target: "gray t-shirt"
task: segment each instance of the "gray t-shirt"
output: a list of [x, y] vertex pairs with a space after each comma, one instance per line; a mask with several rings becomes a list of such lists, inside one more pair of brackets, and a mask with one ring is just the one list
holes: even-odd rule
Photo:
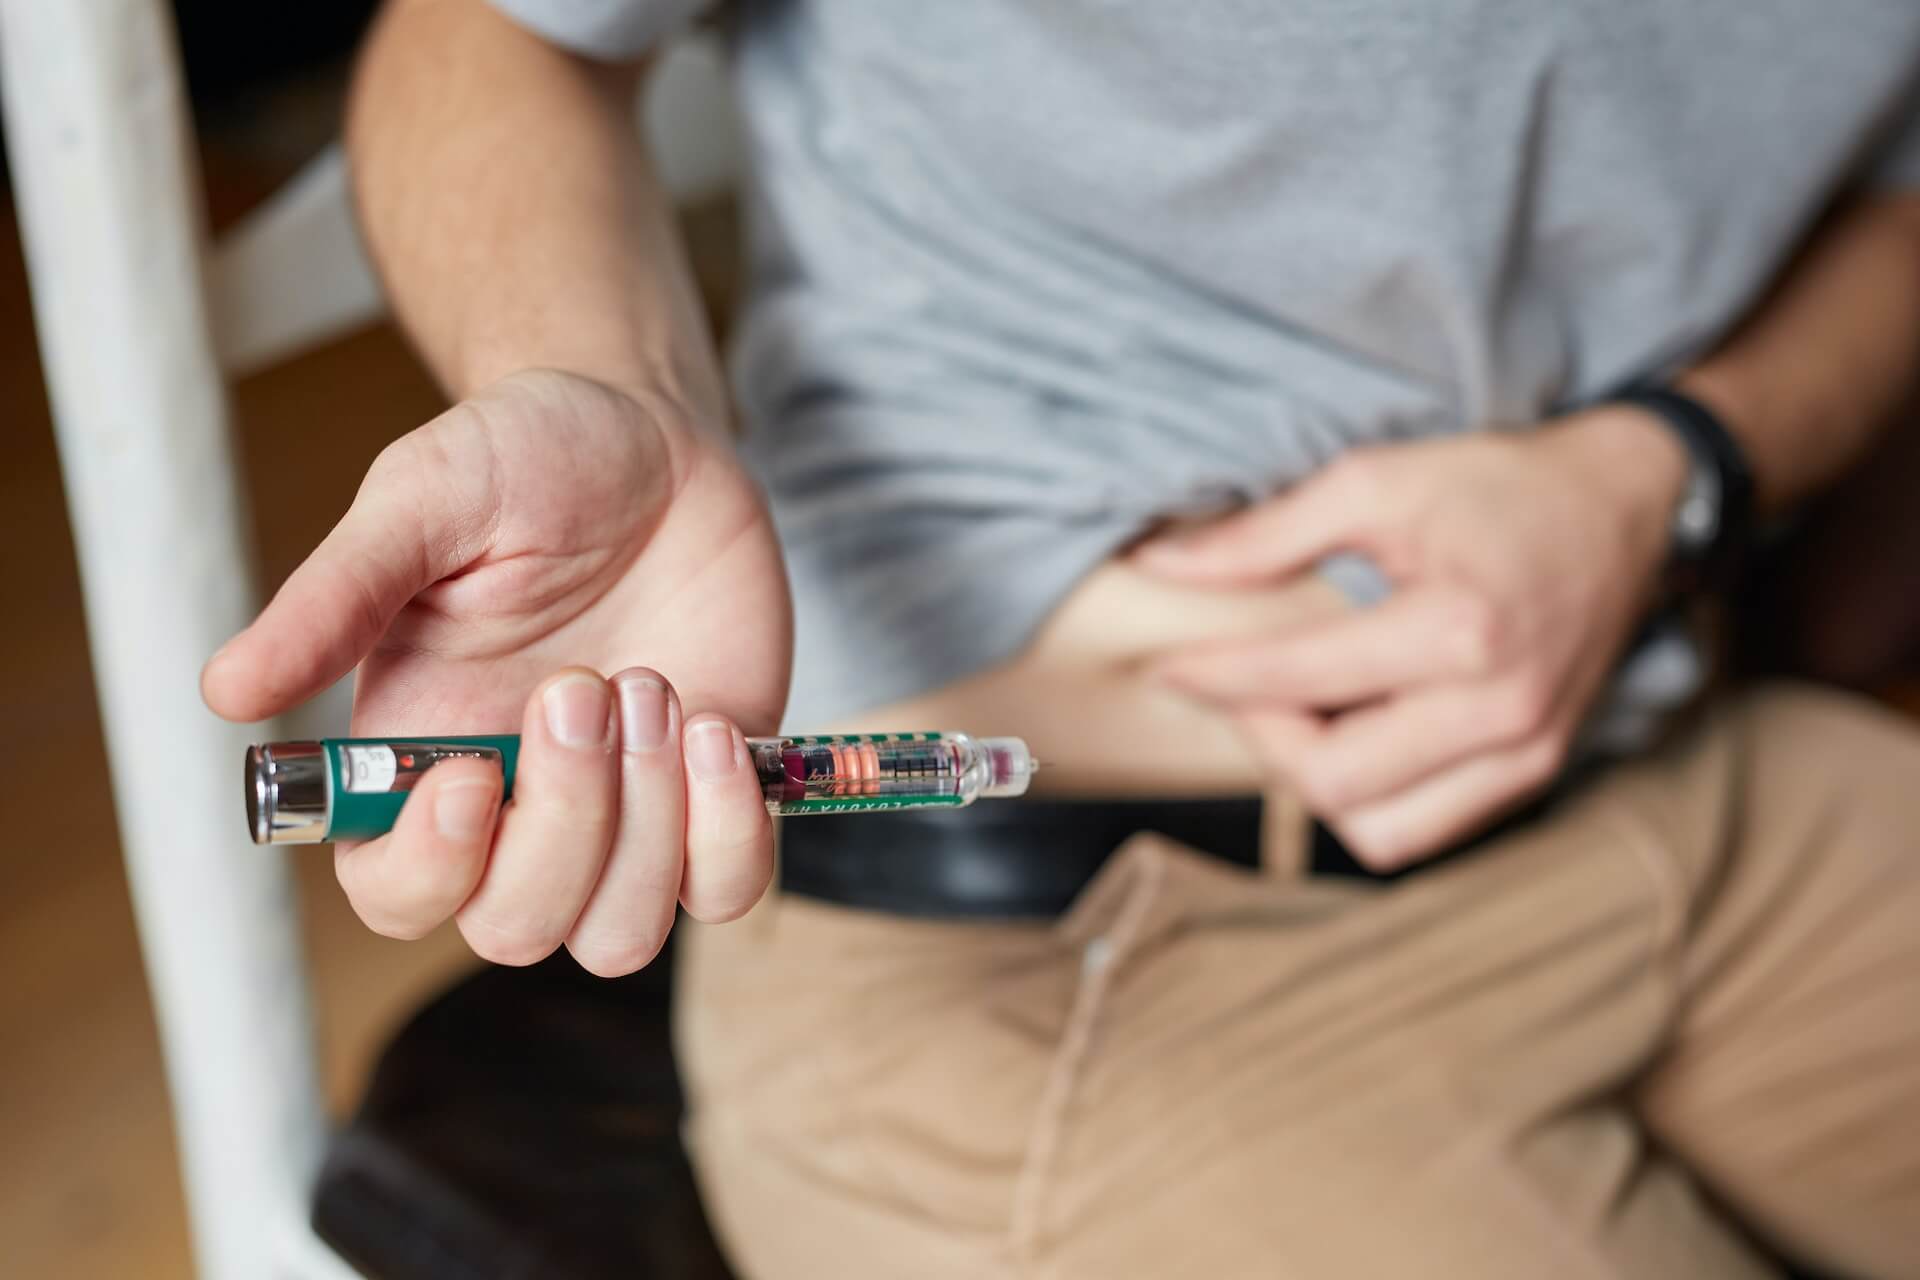
[[[1520, 429], [1704, 352], [1751, 306], [1825, 206], [1850, 183], [1920, 184], [1920, 4], [1913, 0], [967, 0], [767, 0], [735, 12], [735, 79], [750, 138], [753, 295], [733, 357], [752, 461], [768, 488], [794, 580], [799, 626], [790, 724], [804, 728], [956, 679], [1013, 654], [1079, 578], [1158, 517], [1266, 498], [1353, 445], [1488, 428]], [[641, 51], [701, 7], [691, 0], [493, 0], [555, 43], [607, 58]], [[1693, 670], [1671, 647], [1627, 675], [1626, 710], [1683, 694]], [[1335, 577], [1366, 592], [1364, 564]]]

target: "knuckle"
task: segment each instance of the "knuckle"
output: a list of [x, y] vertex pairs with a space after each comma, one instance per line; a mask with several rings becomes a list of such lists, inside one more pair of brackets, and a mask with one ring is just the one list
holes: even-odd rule
[[721, 885], [688, 886], [681, 902], [690, 916], [701, 923], [712, 924], [729, 923], [745, 915], [759, 901], [767, 886], [767, 877], [756, 875]]
[[363, 891], [362, 858], [350, 855], [348, 850], [343, 848], [336, 850], [334, 864], [336, 882], [355, 910], [359, 913], [361, 896]]
[[716, 846], [710, 844], [697, 851], [690, 849], [681, 901], [690, 916], [703, 923], [727, 923], [744, 915], [761, 899], [771, 881], [772, 870], [769, 852], [756, 836]]
[[1445, 637], [1459, 667], [1468, 673], [1489, 674], [1498, 668], [1502, 654], [1505, 629], [1497, 608], [1478, 596], [1462, 596], [1452, 604], [1445, 622]]
[[690, 893], [683, 904], [691, 918], [702, 924], [726, 924], [742, 918], [757, 902], [759, 897], [757, 893], [750, 895], [706, 891], [698, 894]]
[[1520, 780], [1529, 788], [1548, 782], [1560, 772], [1567, 759], [1569, 743], [1563, 734], [1546, 734], [1538, 737], [1521, 750], [1517, 758], [1517, 767]]
[[524, 967], [537, 963], [553, 953], [561, 943], [560, 935], [527, 922], [500, 923], [472, 913], [460, 915], [458, 922], [461, 933], [476, 956], [490, 963], [510, 967]]
[[1351, 771], [1334, 764], [1315, 763], [1296, 770], [1296, 785], [1308, 807], [1315, 812], [1326, 814], [1341, 812], [1351, 804], [1355, 793], [1354, 781]]
[[433, 911], [423, 895], [405, 895], [424, 900], [415, 902], [397, 900], [398, 896], [369, 881], [360, 861], [350, 858], [336, 858], [336, 879], [355, 914], [370, 931], [382, 936], [403, 941], [414, 941], [426, 935], [445, 918], [445, 913]]
[[409, 433], [391, 441], [381, 448], [370, 463], [361, 487], [361, 493], [377, 492], [388, 487], [407, 483], [410, 477], [416, 472], [421, 443], [415, 434]]
[[1406, 862], [1414, 853], [1414, 845], [1405, 833], [1382, 822], [1355, 822], [1336, 826], [1336, 832], [1345, 846], [1361, 864], [1375, 871], [1391, 871]]
[[571, 939], [565, 945], [579, 965], [594, 976], [605, 978], [621, 977], [643, 969], [657, 957], [666, 943], [667, 929], [651, 930], [625, 937], [613, 937], [597, 934]]
[[470, 943], [470, 947], [479, 958], [493, 964], [508, 967], [526, 967], [536, 964], [553, 953], [558, 943], [531, 935], [521, 937], [504, 936], [480, 943]]
[[1544, 680], [1530, 674], [1506, 684], [1496, 695], [1488, 717], [1489, 725], [1502, 740], [1515, 741], [1532, 737], [1544, 728], [1552, 706], [1551, 694]]
[[579, 794], [562, 795], [545, 788], [528, 788], [525, 795], [515, 792], [514, 808], [529, 819], [544, 843], [570, 848], [588, 847], [595, 852], [604, 852], [614, 824], [616, 810], [614, 799], [599, 788]]
[[430, 933], [438, 922], [420, 917], [410, 918], [404, 915], [375, 908], [356, 905], [355, 912], [369, 930], [381, 936], [400, 941], [416, 941]]

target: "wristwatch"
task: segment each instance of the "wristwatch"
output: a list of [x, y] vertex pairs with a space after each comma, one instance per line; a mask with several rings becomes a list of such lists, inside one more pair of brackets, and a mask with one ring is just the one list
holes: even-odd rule
[[1753, 532], [1754, 482], [1745, 453], [1717, 414], [1693, 397], [1667, 386], [1633, 388], [1614, 398], [1612, 402], [1641, 408], [1669, 429], [1685, 448], [1689, 466], [1686, 484], [1671, 524], [1666, 586], [1673, 595], [1725, 591], [1735, 583], [1744, 564]]

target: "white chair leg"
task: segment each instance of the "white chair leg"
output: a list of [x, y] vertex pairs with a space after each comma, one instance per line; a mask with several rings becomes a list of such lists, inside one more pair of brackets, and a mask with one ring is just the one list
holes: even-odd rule
[[230, 447], [228, 417], [203, 296], [200, 204], [169, 17], [161, 0], [0, 0], [0, 90], [40, 334], [79, 557], [124, 849], [168, 1067], [200, 1273], [216, 1280], [253, 1280], [285, 1273], [286, 1229], [304, 1219], [307, 1188], [323, 1136], [307, 990], [290, 877], [278, 851], [253, 848], [244, 834], [238, 792], [245, 730], [221, 724], [199, 704], [195, 675], [205, 655], [249, 617], [252, 599], [246, 523]]

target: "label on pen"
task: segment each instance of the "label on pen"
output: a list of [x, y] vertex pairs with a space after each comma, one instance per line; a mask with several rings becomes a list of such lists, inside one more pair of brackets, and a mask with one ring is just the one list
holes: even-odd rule
[[497, 748], [470, 744], [395, 741], [391, 742], [349, 742], [339, 744], [340, 760], [339, 775], [344, 792], [356, 794], [380, 794], [410, 791], [434, 764], [451, 759], [478, 759], [500, 762], [501, 754]]
[[384, 793], [393, 791], [398, 772], [398, 762], [394, 749], [386, 745], [347, 745], [340, 748], [343, 765], [342, 774], [346, 791], [357, 793]]

